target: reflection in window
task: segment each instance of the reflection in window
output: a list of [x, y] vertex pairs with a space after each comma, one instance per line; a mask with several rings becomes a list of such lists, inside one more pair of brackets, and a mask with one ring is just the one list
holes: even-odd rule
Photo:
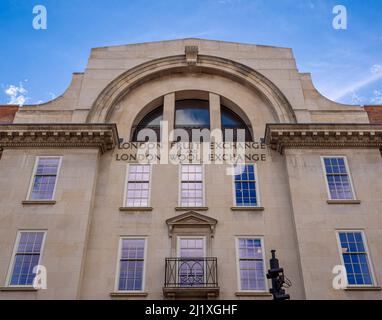
[[236, 206], [253, 207], [259, 206], [258, 205], [257, 188], [257, 184], [255, 172], [255, 164], [247, 164], [247, 165], [235, 167], [235, 171], [238, 171], [235, 176], [235, 194]]
[[181, 194], [180, 205], [183, 207], [199, 207], [203, 206], [204, 201], [203, 196], [203, 169], [202, 165], [181, 165]]
[[32, 232], [24, 231], [19, 233], [19, 236], [17, 245], [17, 249], [15, 253], [12, 272], [9, 285], [14, 286], [32, 286], [35, 276], [33, 272], [34, 267], [38, 265], [40, 261], [41, 252], [44, 238], [46, 232]]
[[56, 185], [58, 172], [61, 158], [59, 157], [38, 157], [34, 175], [33, 179], [33, 183], [30, 191], [29, 200], [52, 200], [54, 196], [54, 193]]
[[221, 105], [221, 124], [223, 132], [223, 136], [225, 141], [241, 141], [243, 140], [240, 135], [238, 137], [238, 133], [237, 129], [243, 129], [245, 136], [245, 141], [252, 141], [252, 137], [249, 129], [246, 123], [235, 113], [226, 107]]
[[368, 254], [363, 237], [362, 231], [342, 231], [344, 232], [339, 232], [339, 236], [342, 253], [343, 261], [347, 272], [348, 285], [373, 285], [373, 280], [370, 268], [370, 264]]
[[129, 169], [127, 183], [127, 190], [125, 202], [125, 206], [130, 207], [147, 207], [149, 204], [150, 180], [150, 164], [130, 164]]
[[185, 259], [180, 260], [179, 269], [179, 282], [182, 287], [187, 286], [203, 285], [204, 281], [205, 274], [204, 270], [205, 268], [203, 259], [199, 260], [196, 258], [200, 258], [204, 257], [204, 238], [180, 238], [180, 257]]
[[[163, 121], [163, 106], [162, 106], [155, 109], [146, 115], [139, 123], [134, 129], [133, 137], [133, 141], [137, 141], [142, 142], [140, 141], [160, 142], [160, 122]], [[143, 138], [142, 136], [143, 133]]]
[[262, 240], [259, 238], [237, 238], [238, 244], [238, 255], [239, 263], [238, 263], [240, 279], [240, 290], [247, 291], [266, 291], [265, 275], [263, 253]]
[[119, 272], [118, 291], [143, 291], [144, 262], [145, 252], [145, 247], [146, 239], [130, 239], [126, 238], [121, 240], [122, 241], [119, 265]]
[[176, 102], [175, 123], [175, 127], [178, 128], [183, 127], [187, 128], [191, 127], [198, 128], [210, 128], [209, 101], [199, 100], [189, 100], [181, 100]]
[[325, 170], [330, 197], [331, 200], [350, 200], [354, 199], [354, 195], [351, 182], [350, 177], [347, 170], [346, 159], [345, 157], [325, 157], [323, 161], [324, 161]]

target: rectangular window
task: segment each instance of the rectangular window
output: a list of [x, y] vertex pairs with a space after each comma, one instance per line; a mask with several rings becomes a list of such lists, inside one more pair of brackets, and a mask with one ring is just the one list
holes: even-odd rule
[[181, 165], [181, 193], [180, 206], [185, 207], [200, 207], [204, 205], [204, 201], [203, 170], [203, 165]]
[[122, 238], [120, 246], [119, 272], [118, 283], [118, 291], [143, 291], [144, 285], [144, 281], [146, 246], [146, 238]]
[[247, 164], [247, 165], [235, 167], [234, 185], [235, 189], [235, 205], [239, 207], [254, 207], [259, 206], [259, 201], [257, 191], [257, 187], [256, 170], [254, 164]]
[[266, 291], [266, 284], [265, 267], [263, 245], [263, 240], [260, 238], [238, 238], [237, 241], [238, 277], [241, 292], [242, 291]]
[[197, 258], [205, 258], [205, 237], [178, 237], [178, 255], [180, 259], [178, 266], [178, 274], [179, 282], [180, 286], [203, 286], [206, 281], [205, 267], [206, 269], [205, 260]]
[[35, 275], [33, 272], [34, 267], [40, 264], [40, 260], [45, 236], [45, 232], [41, 231], [22, 231], [18, 233], [18, 234], [11, 266], [11, 271], [8, 283], [11, 286], [32, 286]]
[[330, 200], [355, 200], [354, 192], [351, 179], [349, 173], [347, 162], [345, 157], [324, 157], [323, 160], [327, 183]]
[[127, 182], [125, 204], [125, 206], [130, 207], [149, 207], [150, 187], [151, 166], [148, 164], [130, 164], [128, 167]]
[[374, 282], [372, 273], [371, 266], [365, 239], [362, 231], [339, 231], [338, 234], [343, 264], [345, 266], [347, 273], [348, 285], [365, 285], [371, 286]]
[[32, 179], [32, 183], [29, 192], [28, 200], [53, 200], [56, 186], [58, 173], [61, 161], [61, 157], [37, 157], [36, 163]]

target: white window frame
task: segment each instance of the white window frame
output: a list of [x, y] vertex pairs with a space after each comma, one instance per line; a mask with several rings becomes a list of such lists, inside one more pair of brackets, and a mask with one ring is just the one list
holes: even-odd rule
[[[115, 292], [128, 293], [141, 293], [145, 292], [146, 280], [145, 282], [146, 276], [146, 269], [147, 257], [148, 237], [146, 236], [120, 236], [119, 239], [118, 251], [117, 260], [117, 264], [115, 282]], [[143, 240], [145, 241], [144, 252], [144, 259], [142, 277], [142, 286], [141, 290], [119, 290], [120, 268], [120, 264], [122, 253], [122, 243], [124, 239], [131, 240]]]
[[[61, 171], [62, 160], [63, 156], [50, 156], [52, 155], [46, 156], [42, 155], [40, 156], [36, 156], [35, 162], [32, 174], [29, 185], [27, 196], [27, 200], [36, 201], [50, 201], [55, 200], [56, 191], [58, 183], [60, 171]], [[58, 158], [59, 160], [58, 166], [57, 169], [56, 179], [51, 199], [31, 199], [31, 194], [33, 187], [37, 170], [39, 161], [42, 158]]]
[[[266, 257], [265, 253], [264, 236], [236, 236], [235, 239], [236, 262], [237, 276], [237, 284], [238, 292], [249, 293], [261, 293], [268, 292], [269, 290], [268, 282], [266, 276], [266, 263], [265, 259]], [[261, 242], [262, 250], [263, 268], [264, 272], [265, 286], [264, 290], [243, 290], [241, 287], [240, 263], [239, 243], [239, 239], [259, 239]]]
[[43, 256], [46, 238], [47, 232], [47, 230], [43, 230], [37, 229], [39, 230], [27, 229], [21, 229], [17, 231], [16, 239], [15, 241], [13, 250], [12, 255], [9, 266], [6, 279], [6, 287], [12, 287], [29, 288], [34, 286], [32, 285], [12, 285], [10, 284], [14, 267], [15, 260], [16, 254], [18, 249], [21, 236], [21, 233], [34, 232], [38, 232], [43, 233], [43, 238], [41, 246], [39, 260], [37, 265], [41, 265]]
[[[361, 233], [363, 241], [363, 244], [366, 250], [367, 255], [367, 259], [370, 271], [371, 278], [372, 280], [372, 284], [370, 285], [365, 285], [351, 284], [353, 285], [348, 284], [348, 287], [357, 287], [361, 288], [366, 287], [364, 288], [376, 287], [378, 282], [377, 281], [374, 271], [373, 262], [372, 264], [371, 254], [368, 245], [364, 230], [362, 229], [337, 229], [336, 231], [337, 245], [339, 253], [342, 266], [346, 267], [345, 266], [345, 262], [344, 262], [342, 249], [341, 242], [339, 235], [341, 233], [352, 232], [356, 232]], [[347, 277], [346, 280], [348, 281]]]
[[[124, 186], [124, 192], [123, 205], [124, 207], [135, 208], [146, 208], [151, 206], [151, 200], [152, 182], [152, 178], [153, 164], [146, 164], [132, 163], [126, 165], [125, 179]], [[131, 165], [146, 165], [150, 166], [149, 181], [148, 203], [148, 205], [146, 206], [127, 206], [127, 195], [129, 179], [129, 170]]]
[[[330, 200], [338, 201], [349, 200], [356, 200], [357, 198], [350, 169], [348, 163], [347, 156], [341, 155], [329, 155], [327, 156], [321, 156], [321, 162], [323, 170], [326, 187], [328, 198]], [[333, 158], [340, 158], [344, 159], [345, 166], [349, 180], [351, 188], [353, 198], [351, 199], [332, 199], [329, 186], [329, 181], [328, 181], [326, 168], [324, 160], [328, 158], [330, 159]]]
[[232, 176], [232, 187], [233, 205], [234, 207], [247, 208], [257, 208], [261, 207], [260, 187], [259, 180], [258, 170], [258, 166], [257, 163], [254, 163], [250, 162], [252, 163], [247, 163], [244, 165], [253, 165], [254, 167], [255, 180], [256, 192], [256, 196], [257, 202], [256, 206], [239, 206], [237, 205], [236, 196], [236, 190], [235, 179], [235, 175]]
[[[178, 167], [178, 206], [181, 207], [187, 208], [188, 206], [184, 206], [182, 204], [182, 193], [181, 195], [182, 187], [182, 165], [195, 165], [201, 166], [202, 170], [202, 197], [203, 195], [202, 207], [206, 207], [206, 188], [205, 183], [205, 164], [192, 164], [186, 163], [182, 164], [181, 162]], [[189, 207], [189, 208], [193, 208], [195, 206], [189, 206]]]

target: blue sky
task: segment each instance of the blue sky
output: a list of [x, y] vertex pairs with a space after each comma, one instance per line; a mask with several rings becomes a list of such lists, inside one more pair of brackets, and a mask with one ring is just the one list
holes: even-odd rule
[[[288, 47], [293, 48], [299, 71], [312, 73], [314, 83], [322, 94], [339, 102], [357, 104], [382, 104], [382, 0], [170, 0], [0, 0], [0, 104], [23, 101], [26, 105], [48, 101], [62, 93], [69, 85], [72, 72], [84, 71], [91, 48], [103, 46], [192, 37]], [[45, 5], [48, 13], [48, 30], [35, 30], [32, 26], [33, 15], [32, 10], [35, 5]], [[346, 30], [336, 30], [332, 27], [333, 7], [338, 4], [345, 5], [348, 15], [348, 25]]]

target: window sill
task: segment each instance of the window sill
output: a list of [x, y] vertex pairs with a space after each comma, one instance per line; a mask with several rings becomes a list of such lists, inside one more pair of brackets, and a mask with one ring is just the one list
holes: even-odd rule
[[7, 286], [3, 287], [0, 287], [0, 291], [5, 292], [37, 292], [38, 290], [33, 287], [25, 286], [26, 287], [20, 286]]
[[52, 205], [56, 204], [56, 201], [54, 200], [25, 200], [21, 202], [23, 203], [21, 204], [26, 205]]
[[175, 207], [175, 210], [178, 211], [206, 211], [208, 210], [208, 207]]
[[265, 210], [264, 207], [246, 207], [235, 206], [231, 207], [231, 210], [234, 211], [263, 211]]
[[330, 204], [361, 204], [361, 201], [359, 200], [327, 200], [327, 203]]
[[122, 211], [126, 212], [143, 211], [151, 211], [154, 209], [151, 207], [120, 207], [119, 210]]
[[382, 291], [382, 287], [376, 286], [349, 286], [343, 290], [347, 291]]
[[235, 296], [240, 297], [272, 297], [272, 294], [268, 292], [257, 292], [247, 291], [249, 292], [244, 291], [240, 291], [235, 293]]
[[113, 292], [109, 294], [111, 295], [109, 296], [114, 297], [147, 297], [148, 295], [148, 293], [146, 292]]

